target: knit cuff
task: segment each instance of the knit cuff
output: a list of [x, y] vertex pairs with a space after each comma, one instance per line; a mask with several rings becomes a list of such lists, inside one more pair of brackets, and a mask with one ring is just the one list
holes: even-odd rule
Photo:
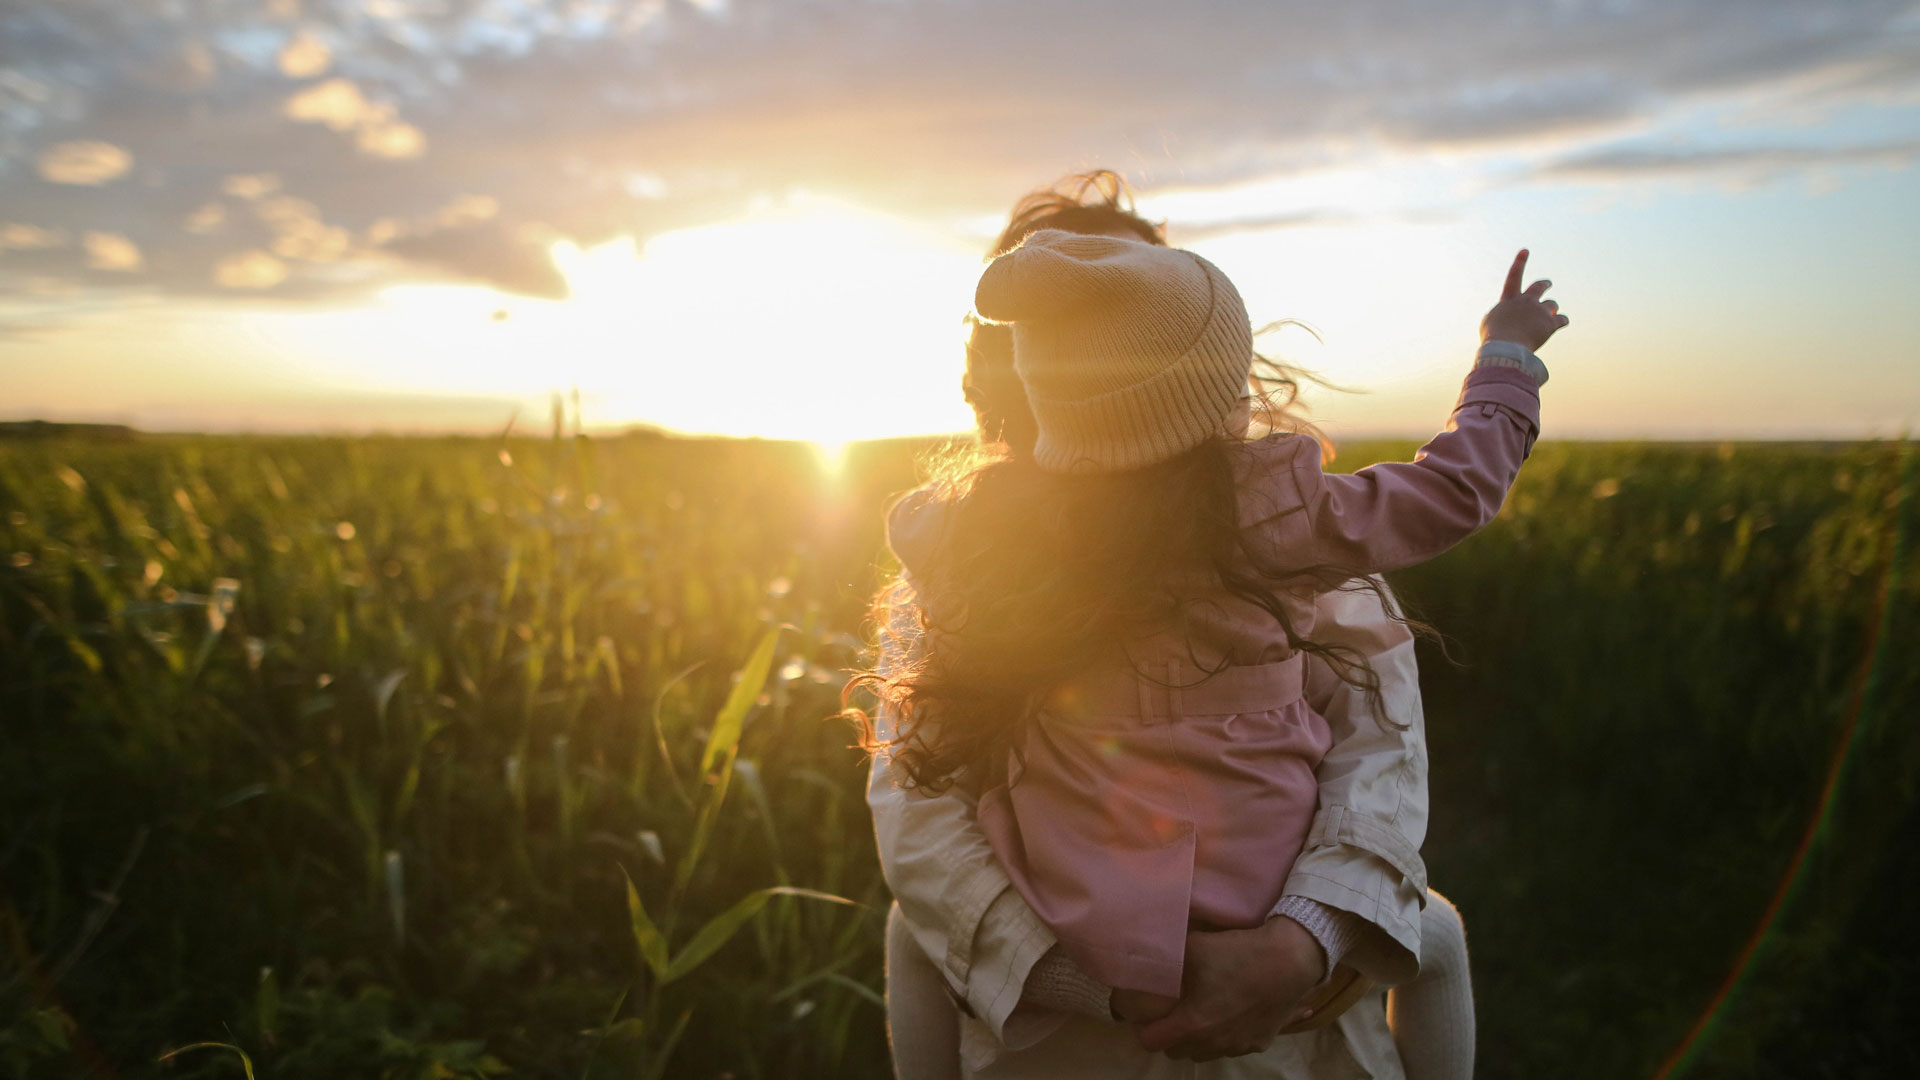
[[1355, 947], [1363, 942], [1369, 924], [1359, 916], [1302, 896], [1288, 895], [1281, 898], [1273, 913], [1288, 917], [1300, 924], [1321, 947], [1325, 958], [1326, 971], [1329, 975]]
[[1085, 973], [1067, 954], [1057, 946], [1048, 951], [1030, 970], [1021, 995], [1020, 1006], [1030, 1005], [1106, 1021], [1112, 1020], [1111, 1003], [1112, 990]]
[[1495, 340], [1484, 343], [1480, 348], [1476, 358], [1475, 367], [1508, 367], [1518, 369], [1532, 378], [1537, 385], [1544, 385], [1549, 376], [1547, 368], [1538, 356], [1524, 346], [1516, 342]]

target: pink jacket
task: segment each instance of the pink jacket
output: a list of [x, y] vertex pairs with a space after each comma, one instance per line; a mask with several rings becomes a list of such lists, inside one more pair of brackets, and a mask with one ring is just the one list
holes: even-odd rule
[[[1084, 673], [1061, 687], [1040, 722], [1033, 725], [1008, 783], [981, 794], [979, 821], [1015, 886], [1085, 972], [1108, 985], [1177, 996], [1188, 927], [1232, 928], [1258, 925], [1273, 910], [1315, 811], [1315, 769], [1330, 742], [1326, 723], [1304, 695], [1303, 659], [1268, 613], [1224, 595], [1193, 607], [1186, 638], [1160, 635], [1131, 650], [1132, 663]], [[1300, 436], [1274, 436], [1246, 445], [1239, 478], [1242, 525], [1281, 567], [1334, 564], [1356, 575], [1405, 567], [1432, 558], [1482, 526], [1497, 513], [1538, 433], [1539, 400], [1534, 377], [1513, 368], [1482, 367], [1469, 374], [1449, 426], [1407, 463], [1378, 464], [1350, 475], [1324, 474], [1315, 442]], [[890, 518], [890, 541], [905, 567], [918, 578], [937, 555], [942, 506], [909, 498]], [[1288, 597], [1295, 632], [1312, 637], [1313, 597]], [[1225, 669], [1208, 678], [1195, 664]]]

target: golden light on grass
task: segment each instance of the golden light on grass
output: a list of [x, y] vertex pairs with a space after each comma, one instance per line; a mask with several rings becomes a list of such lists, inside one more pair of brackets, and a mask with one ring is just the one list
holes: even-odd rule
[[811, 441], [814, 451], [823, 471], [832, 476], [838, 476], [845, 465], [850, 444], [848, 440], [816, 439]]

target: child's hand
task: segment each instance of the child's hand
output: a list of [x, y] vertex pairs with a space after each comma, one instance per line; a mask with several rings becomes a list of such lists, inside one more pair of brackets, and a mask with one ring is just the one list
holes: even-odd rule
[[1178, 1003], [1176, 998], [1135, 990], [1117, 988], [1112, 991], [1110, 1006], [1116, 1017], [1128, 1023], [1140, 1024], [1160, 1019], [1171, 1013]]
[[1487, 313], [1482, 324], [1482, 341], [1512, 341], [1536, 351], [1560, 328], [1569, 324], [1569, 318], [1559, 312], [1557, 301], [1541, 299], [1552, 283], [1547, 280], [1536, 281], [1522, 293], [1521, 285], [1529, 253], [1523, 248], [1517, 255], [1507, 275], [1501, 300]]

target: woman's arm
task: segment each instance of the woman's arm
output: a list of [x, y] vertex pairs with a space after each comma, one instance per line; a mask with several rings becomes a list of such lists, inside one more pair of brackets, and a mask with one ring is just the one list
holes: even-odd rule
[[[1190, 989], [1172, 1014], [1140, 1029], [1142, 1045], [1180, 1059], [1207, 1060], [1266, 1047], [1293, 1018], [1300, 999], [1313, 984], [1278, 970], [1271, 957], [1302, 957], [1300, 928], [1331, 917], [1345, 929], [1333, 929], [1331, 940], [1352, 946], [1345, 954], [1291, 961], [1318, 964], [1317, 979], [1330, 962], [1344, 962], [1380, 983], [1403, 983], [1418, 970], [1421, 906], [1425, 903], [1426, 875], [1418, 850], [1426, 829], [1428, 799], [1423, 714], [1411, 631], [1387, 611], [1383, 581], [1380, 595], [1367, 588], [1324, 593], [1316, 603], [1315, 638], [1350, 647], [1364, 655], [1379, 677], [1384, 717], [1377, 716], [1365, 693], [1348, 686], [1317, 660], [1308, 664], [1308, 699], [1329, 723], [1333, 743], [1318, 768], [1319, 810], [1274, 912], [1294, 920], [1273, 918], [1256, 930], [1189, 936]], [[1305, 945], [1335, 951], [1323, 925]]]
[[[1295, 903], [1308, 899], [1370, 923], [1374, 945], [1350, 953], [1346, 961], [1382, 982], [1402, 981], [1414, 971], [1425, 879], [1417, 851], [1425, 829], [1426, 777], [1418, 682], [1410, 635], [1371, 592], [1335, 592], [1320, 598], [1318, 636], [1357, 648], [1379, 672], [1387, 715], [1400, 726], [1377, 724], [1364, 694], [1349, 691], [1319, 665], [1310, 666], [1309, 690], [1333, 730], [1333, 744], [1320, 768], [1322, 813], [1285, 889]], [[1052, 958], [1034, 972], [1056, 941], [1006, 877], [977, 823], [973, 800], [957, 788], [932, 798], [902, 790], [885, 755], [873, 760], [868, 791], [883, 870], [914, 931], [915, 940], [940, 968], [957, 1000], [1010, 1046], [1040, 1037], [1013, 1017], [1031, 975], [1051, 982], [1059, 960]], [[883, 641], [883, 669], [913, 647], [910, 620], [901, 619]], [[875, 718], [884, 736], [891, 733], [885, 714]], [[1290, 1012], [1292, 999], [1274, 1006]]]
[[[961, 1010], [982, 1021], [1005, 1046], [1023, 1046], [1043, 1036], [1047, 1029], [1009, 1022], [1034, 966], [1056, 943], [1052, 934], [1012, 886], [976, 819], [975, 799], [957, 785], [934, 797], [906, 790], [884, 750], [871, 761], [867, 798], [874, 820], [877, 846], [883, 872], [920, 948], [935, 962]], [[901, 664], [919, 644], [912, 622], [903, 611], [882, 634], [879, 668], [884, 672]], [[883, 708], [874, 717], [881, 738], [892, 737], [892, 719]]]
[[1386, 610], [1392, 596], [1381, 581], [1380, 590], [1350, 589], [1323, 594], [1316, 606], [1315, 637], [1324, 642], [1346, 646], [1364, 655], [1380, 680], [1382, 715], [1378, 715], [1365, 692], [1338, 679], [1323, 662], [1308, 665], [1308, 698], [1329, 724], [1333, 742], [1317, 771], [1319, 806], [1305, 846], [1286, 883], [1279, 913], [1306, 899], [1354, 916], [1382, 932], [1361, 943], [1344, 959], [1378, 982], [1393, 984], [1409, 980], [1418, 968], [1420, 915], [1428, 883], [1419, 851], [1428, 821], [1428, 778], [1423, 709], [1412, 632]]

